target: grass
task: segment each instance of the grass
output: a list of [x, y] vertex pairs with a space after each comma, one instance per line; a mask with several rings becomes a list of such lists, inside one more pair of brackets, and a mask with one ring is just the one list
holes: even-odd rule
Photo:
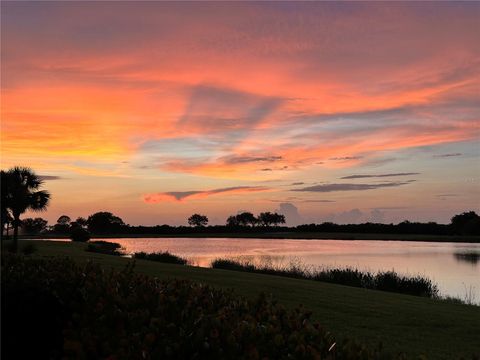
[[344, 285], [363, 288], [380, 290], [433, 298], [438, 298], [438, 287], [429, 279], [419, 275], [412, 277], [402, 276], [393, 271], [373, 273], [352, 268], [316, 268], [308, 267], [301, 263], [297, 262], [286, 266], [284, 265], [277, 266], [267, 263], [262, 263], [257, 265], [247, 260], [222, 258], [212, 261], [212, 268], [248, 272], [281, 276], [309, 280], [319, 281]]
[[[237, 293], [252, 298], [256, 297], [260, 291], [272, 294], [284, 305], [292, 308], [302, 304], [313, 312], [314, 318], [339, 338], [343, 336], [352, 337], [368, 344], [376, 345], [381, 341], [385, 349], [392, 352], [406, 352], [409, 359], [424, 353], [430, 359], [452, 359], [461, 357], [472, 358], [472, 354], [479, 354], [480, 335], [478, 328], [480, 321], [480, 306], [470, 306], [425, 298], [319, 282], [260, 274], [239, 272], [217, 269], [210, 269], [161, 263], [143, 260], [136, 260], [135, 271], [163, 279], [188, 279], [222, 288], [233, 288]], [[31, 256], [68, 256], [77, 261], [93, 260], [104, 266], [118, 269], [123, 268], [131, 260], [123, 258], [84, 251], [86, 244], [45, 241], [35, 241], [38, 250]]]

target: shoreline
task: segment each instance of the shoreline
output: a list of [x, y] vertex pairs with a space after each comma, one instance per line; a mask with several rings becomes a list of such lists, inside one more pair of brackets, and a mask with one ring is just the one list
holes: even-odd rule
[[[328, 233], [306, 232], [272, 232], [270, 233], [196, 233], [174, 234], [93, 234], [92, 239], [132, 238], [137, 238], [141, 239], [148, 238], [230, 238], [253, 239], [271, 239], [294, 240], [327, 240], [390, 241], [434, 242], [447, 243], [445, 242], [460, 243], [480, 243], [480, 236], [437, 235], [415, 234], [403, 234], [359, 233]], [[19, 239], [69, 239], [68, 235], [58, 235], [52, 234], [47, 236], [41, 235], [28, 236], [24, 235], [20, 236]]]

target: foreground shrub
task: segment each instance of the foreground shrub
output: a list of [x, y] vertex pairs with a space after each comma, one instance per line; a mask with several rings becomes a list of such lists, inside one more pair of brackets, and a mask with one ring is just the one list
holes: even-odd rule
[[437, 298], [439, 294], [438, 286], [429, 279], [421, 276], [409, 277], [400, 275], [393, 271], [376, 273], [364, 272], [357, 269], [347, 268], [340, 268], [313, 270], [297, 263], [291, 263], [290, 266], [274, 266], [267, 264], [256, 265], [251, 262], [243, 260], [225, 259], [216, 259], [211, 264], [212, 268], [251, 272], [281, 276], [326, 282], [356, 287], [408, 294], [418, 296], [423, 296], [433, 298]]
[[133, 258], [153, 261], [167, 263], [185, 265], [188, 263], [188, 260], [172, 254], [167, 251], [166, 252], [148, 253], [142, 252], [138, 252], [133, 254]]
[[216, 259], [211, 263], [211, 267], [214, 268], [232, 270], [251, 272], [255, 272], [256, 268], [253, 264], [254, 263], [241, 262], [229, 259]]
[[331, 334], [310, 320], [311, 314], [302, 308], [290, 312], [263, 294], [253, 302], [237, 296], [231, 291], [219, 290], [200, 284], [178, 280], [162, 281], [134, 273], [131, 265], [121, 272], [105, 270], [91, 263], [79, 265], [68, 259], [39, 259], [9, 255], [2, 260], [2, 321], [5, 331], [2, 331], [2, 355], [6, 358], [148, 359], [381, 359], [388, 358], [380, 354], [380, 350], [373, 351], [353, 341], [336, 343]]
[[116, 256], [124, 255], [121, 245], [117, 243], [104, 241], [102, 240], [98, 240], [100, 241], [95, 241], [89, 242], [87, 246], [86, 251], [104, 254], [111, 255], [118, 255]]
[[400, 288], [402, 293], [413, 295], [431, 297], [438, 297], [438, 287], [429, 279], [421, 276], [409, 277], [399, 275], [392, 271], [387, 272], [382, 272], [377, 274], [375, 278], [375, 288], [379, 290], [395, 292]]
[[89, 241], [91, 237], [89, 231], [81, 227], [77, 227], [73, 229], [72, 230], [70, 236], [71, 240], [77, 242], [85, 242]]

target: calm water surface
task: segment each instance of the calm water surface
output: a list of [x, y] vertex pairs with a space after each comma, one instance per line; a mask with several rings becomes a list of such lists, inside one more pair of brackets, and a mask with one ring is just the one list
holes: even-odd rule
[[120, 238], [107, 240], [120, 243], [129, 254], [141, 251], [149, 252], [168, 251], [189, 259], [193, 264], [204, 267], [210, 266], [211, 261], [219, 257], [243, 258], [258, 262], [270, 261], [274, 264], [288, 265], [292, 261], [300, 261], [305, 265], [323, 267], [343, 267], [347, 266], [369, 271], [392, 270], [405, 275], [424, 275], [437, 283], [442, 294], [464, 299], [468, 298], [480, 304], [480, 258], [459, 256], [458, 254], [471, 253], [480, 255], [480, 244], [462, 243], [445, 243], [398, 241], [384, 241], [318, 240], [258, 239], [224, 238]]

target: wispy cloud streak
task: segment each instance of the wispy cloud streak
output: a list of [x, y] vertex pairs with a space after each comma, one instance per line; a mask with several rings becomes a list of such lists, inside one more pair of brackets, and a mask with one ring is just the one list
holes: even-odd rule
[[324, 192], [347, 191], [360, 191], [377, 189], [382, 188], [396, 187], [408, 184], [411, 182], [385, 182], [387, 183], [371, 184], [359, 184], [347, 183], [345, 184], [337, 183], [321, 185], [317, 185], [298, 189], [292, 189], [292, 191], [305, 192], [319, 192], [326, 193]]
[[238, 186], [236, 187], [231, 187], [208, 190], [167, 192], [159, 193], [147, 194], [143, 196], [144, 202], [149, 203], [158, 203], [166, 201], [182, 201], [188, 199], [194, 199], [203, 198], [214, 195], [223, 194], [231, 194], [246, 193], [266, 191], [271, 189], [266, 187], [260, 186]]
[[364, 174], [352, 175], [341, 177], [341, 179], [351, 179], [372, 178], [379, 178], [390, 177], [409, 176], [414, 175], [418, 175], [421, 173], [415, 172], [407, 172], [403, 173], [398, 173], [378, 174], [368, 174], [370, 175]]

